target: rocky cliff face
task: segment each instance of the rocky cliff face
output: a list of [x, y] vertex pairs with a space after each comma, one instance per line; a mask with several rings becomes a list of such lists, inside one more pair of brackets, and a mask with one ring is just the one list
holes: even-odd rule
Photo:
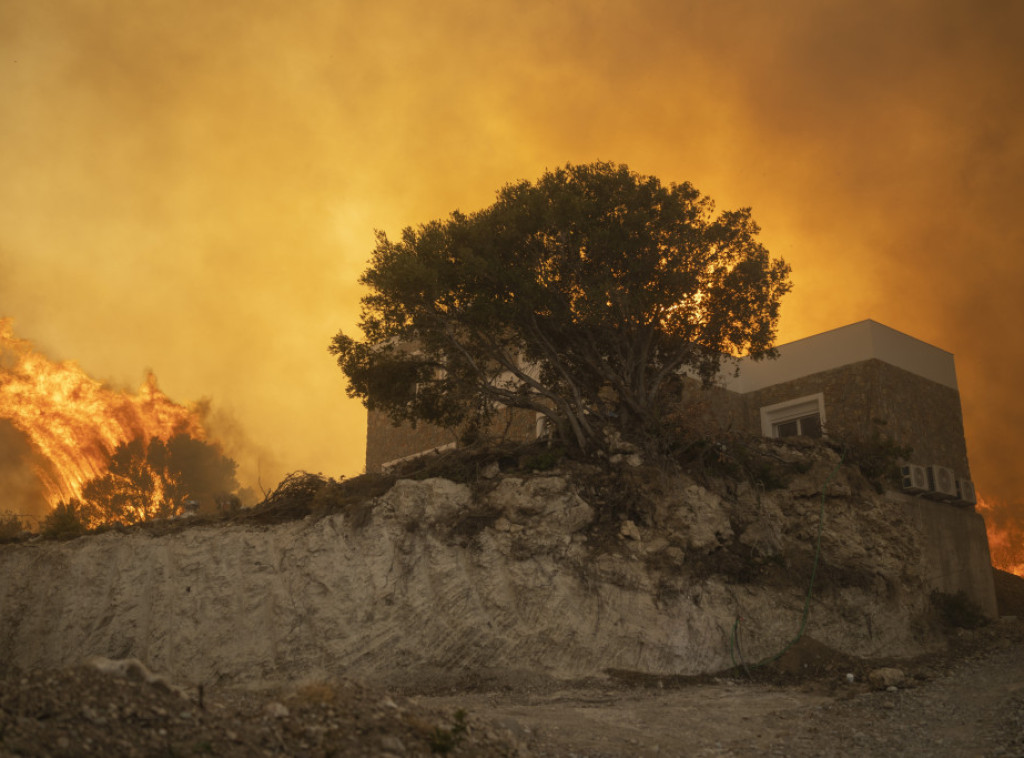
[[[472, 488], [443, 479], [402, 480], [380, 498], [342, 513], [265, 527], [230, 525], [196, 527], [161, 537], [111, 533], [74, 540], [0, 546], [0, 670], [69, 665], [91, 655], [138, 658], [180, 682], [209, 684], [285, 680], [342, 674], [387, 682], [432, 677], [596, 676], [612, 668], [663, 674], [688, 674], [726, 669], [738, 654], [753, 662], [781, 650], [799, 631], [821, 523], [821, 551], [805, 634], [851, 655], [909, 655], [938, 643], [929, 592], [967, 589], [983, 607], [985, 588], [955, 569], [937, 577], [936, 530], [972, 547], [964, 555], [990, 573], [983, 523], [976, 514], [891, 493], [876, 495], [825, 449], [812, 454], [786, 488], [766, 492], [747, 484], [723, 484], [715, 492], [685, 477], [637, 469], [647, 506], [632, 519], [599, 518], [586, 474], [495, 475]], [[943, 509], [941, 526], [927, 509]]]

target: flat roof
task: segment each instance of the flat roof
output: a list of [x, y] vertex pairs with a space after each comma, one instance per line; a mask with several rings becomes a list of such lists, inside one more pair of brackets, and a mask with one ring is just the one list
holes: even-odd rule
[[732, 363], [739, 366], [739, 376], [733, 376], [727, 365], [723, 366], [723, 383], [726, 388], [738, 393], [746, 393], [813, 374], [872, 359], [877, 359], [958, 391], [953, 354], [869, 319], [777, 346], [779, 358], [755, 361], [746, 356]]

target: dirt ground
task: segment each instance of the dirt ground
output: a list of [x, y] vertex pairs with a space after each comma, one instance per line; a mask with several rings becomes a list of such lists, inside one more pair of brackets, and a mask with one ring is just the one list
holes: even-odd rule
[[[992, 627], [959, 635], [949, 653], [909, 662], [856, 662], [844, 667], [842, 658], [826, 664], [812, 644], [809, 658], [822, 664], [808, 663], [807, 675], [779, 670], [758, 675], [764, 682], [751, 681], [744, 675], [692, 684], [656, 680], [628, 689], [571, 689], [533, 696], [510, 693], [419, 698], [418, 703], [437, 708], [460, 707], [499, 723], [518, 725], [520, 735], [529, 736], [534, 755], [606, 757], [645, 756], [877, 756], [921, 755], [938, 756], [1024, 756], [1024, 624], [1007, 618]], [[866, 680], [872, 665], [898, 666], [907, 678], [898, 686], [879, 689]]]
[[[949, 651], [912, 661], [858, 661], [834, 653], [805, 639], [772, 666], [716, 677], [649, 677], [613, 671], [606, 681], [577, 683], [465, 684], [457, 692], [401, 693], [345, 681], [310, 684], [279, 690], [228, 690], [180, 693], [164, 681], [147, 682], [139, 673], [117, 676], [88, 667], [33, 673], [0, 682], [0, 756], [252, 756], [539, 756], [620, 757], [631, 756], [1024, 756], [1024, 622], [1008, 617], [980, 629], [952, 633]], [[881, 689], [868, 680], [872, 669], [897, 666], [906, 677], [900, 684]]]

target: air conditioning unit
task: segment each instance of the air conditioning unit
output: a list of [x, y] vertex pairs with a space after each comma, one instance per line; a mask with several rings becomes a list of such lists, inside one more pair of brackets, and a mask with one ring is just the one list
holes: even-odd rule
[[911, 464], [901, 466], [902, 488], [904, 492], [911, 493], [916, 493], [927, 492], [930, 488], [928, 482], [928, 477], [927, 472], [924, 466]]
[[977, 502], [976, 492], [972, 481], [965, 479], [957, 479], [958, 491], [958, 500], [964, 504], [974, 506]]
[[957, 485], [956, 476], [952, 469], [936, 465], [928, 466], [928, 479], [930, 494], [938, 499], [955, 499], [959, 496]]

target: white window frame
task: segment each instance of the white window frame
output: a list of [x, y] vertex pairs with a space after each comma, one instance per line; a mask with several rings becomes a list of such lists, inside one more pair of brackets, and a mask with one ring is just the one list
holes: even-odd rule
[[433, 374], [431, 378], [428, 382], [417, 382], [414, 386], [414, 394], [417, 398], [421, 392], [421, 388], [432, 382], [437, 382], [445, 380], [447, 377], [447, 369], [442, 366], [435, 366], [433, 370]]
[[551, 431], [548, 418], [544, 413], [536, 412], [535, 429], [535, 439], [550, 439]]
[[761, 407], [760, 414], [762, 434], [767, 437], [776, 437], [775, 430], [776, 425], [795, 420], [815, 413], [819, 415], [823, 437], [827, 437], [824, 396], [821, 392]]

